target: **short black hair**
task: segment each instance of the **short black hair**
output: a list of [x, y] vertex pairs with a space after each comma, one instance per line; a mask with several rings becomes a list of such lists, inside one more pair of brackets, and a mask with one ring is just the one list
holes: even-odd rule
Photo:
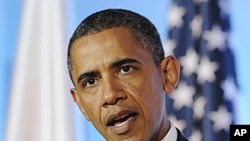
[[71, 53], [71, 49], [72, 45], [74, 42], [82, 37], [97, 33], [105, 30], [108, 29], [116, 27], [124, 27], [130, 30], [131, 33], [136, 40], [141, 44], [142, 48], [151, 54], [154, 61], [157, 66], [160, 64], [161, 60], [165, 59], [164, 58], [164, 52], [159, 33], [153, 23], [143, 16], [137, 13], [133, 12], [129, 10], [121, 9], [107, 9], [95, 13], [89, 16], [80, 23], [74, 32], [71, 38], [70, 39], [68, 47], [68, 56], [67, 60], [68, 68], [71, 80], [73, 81], [71, 72], [72, 70]]

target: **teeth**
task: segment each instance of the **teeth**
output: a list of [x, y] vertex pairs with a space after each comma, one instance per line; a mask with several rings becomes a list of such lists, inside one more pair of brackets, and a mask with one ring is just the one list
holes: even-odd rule
[[122, 126], [123, 123], [124, 125], [124, 121], [126, 121], [128, 117], [129, 119], [130, 114], [126, 114], [122, 115], [122, 116], [115, 119], [113, 119], [112, 124], [114, 126]]
[[122, 114], [119, 116], [113, 118], [108, 121], [107, 125], [110, 126], [122, 126], [128, 118], [136, 115], [136, 113], [129, 112], [131, 113], [126, 113]]
[[124, 126], [122, 125], [126, 124], [127, 121], [123, 121], [125, 122], [115, 123], [114, 126], [119, 127]]
[[116, 119], [114, 119], [112, 123], [113, 125], [122, 123], [124, 121], [129, 117], [129, 114], [124, 114], [126, 115], [123, 115], [120, 117]]
[[124, 118], [130, 115], [128, 114], [124, 114], [126, 115], [123, 115], [119, 118], [117, 119], [119, 120]]

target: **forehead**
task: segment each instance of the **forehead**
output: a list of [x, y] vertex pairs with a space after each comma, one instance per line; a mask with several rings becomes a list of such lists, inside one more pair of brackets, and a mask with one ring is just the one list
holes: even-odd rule
[[71, 55], [72, 61], [77, 61], [78, 57], [82, 57], [81, 58], [85, 57], [89, 58], [90, 57], [94, 57], [105, 56], [109, 55], [109, 59], [112, 56], [117, 55], [121, 55], [125, 53], [132, 53], [136, 51], [144, 51], [142, 48], [141, 44], [134, 38], [129, 29], [122, 27], [116, 27], [114, 28], [108, 29], [101, 32], [100, 32], [86, 36], [83, 37], [77, 40], [72, 44]]
[[[120, 43], [121, 45], [125, 43], [129, 43], [125, 41], [129, 41], [132, 43], [139, 43], [133, 35], [131, 30], [125, 27], [121, 26], [119, 27], [115, 27], [108, 29], [106, 29], [100, 32], [95, 33], [85, 36], [82, 37], [78, 39], [72, 44], [72, 48], [74, 48], [76, 49], [80, 47], [84, 47], [84, 45], [87, 49], [88, 45], [89, 44], [96, 45], [99, 43], [104, 44], [104, 43], [108, 43], [114, 41], [118, 41], [115, 43]], [[95, 44], [96, 42], [97, 44]]]
[[113, 62], [122, 58], [131, 58], [142, 61], [148, 59], [152, 59], [150, 54], [143, 49], [141, 45], [133, 36], [129, 30], [123, 27], [116, 27], [114, 28], [108, 29], [101, 32], [86, 36], [81, 38], [77, 40], [73, 43], [71, 52], [72, 68], [72, 74], [78, 75], [84, 71], [90, 71], [95, 70], [99, 67], [106, 65], [106, 66]]

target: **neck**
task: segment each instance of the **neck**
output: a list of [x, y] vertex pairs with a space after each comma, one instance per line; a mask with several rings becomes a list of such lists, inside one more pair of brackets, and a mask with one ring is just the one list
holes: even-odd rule
[[160, 141], [168, 132], [170, 128], [170, 122], [168, 118], [167, 117], [167, 113], [165, 112], [161, 123], [156, 133], [157, 134], [154, 134], [150, 141]]

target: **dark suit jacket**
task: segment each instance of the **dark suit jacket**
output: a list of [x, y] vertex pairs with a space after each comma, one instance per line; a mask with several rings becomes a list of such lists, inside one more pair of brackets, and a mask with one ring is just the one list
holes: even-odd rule
[[188, 141], [180, 131], [176, 128], [177, 130], [177, 141]]

